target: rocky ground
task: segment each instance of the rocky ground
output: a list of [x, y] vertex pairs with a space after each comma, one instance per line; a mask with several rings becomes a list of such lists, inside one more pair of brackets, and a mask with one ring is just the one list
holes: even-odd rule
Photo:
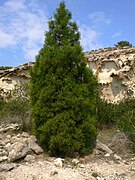
[[62, 159], [62, 158], [47, 157], [43, 152], [40, 146], [38, 146], [37, 141], [35, 137], [25, 132], [20, 131], [20, 126], [17, 124], [12, 124], [8, 125], [4, 125], [0, 126], [0, 180], [50, 180], [96, 180], [135, 180], [135, 155], [131, 149], [130, 144], [125, 135], [119, 131], [115, 130], [111, 131], [102, 132], [99, 134], [97, 143], [96, 147], [91, 155], [81, 158], [77, 157], [73, 159], [69, 158]]

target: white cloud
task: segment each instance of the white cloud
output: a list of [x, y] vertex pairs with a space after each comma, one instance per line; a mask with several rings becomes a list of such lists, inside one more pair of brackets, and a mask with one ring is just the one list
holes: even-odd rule
[[116, 38], [121, 36], [122, 34], [120, 31], [115, 33], [112, 35], [112, 38]]
[[5, 48], [12, 45], [15, 45], [15, 42], [12, 36], [11, 35], [4, 32], [0, 30], [0, 47], [4, 47]]
[[13, 11], [18, 11], [25, 8], [25, 4], [23, 0], [21, 1], [11, 0], [13, 1], [9, 0], [5, 2], [4, 6]]
[[99, 48], [100, 46], [99, 41], [98, 43], [97, 39], [99, 35], [97, 31], [96, 33], [96, 31], [91, 29], [91, 27], [85, 25], [81, 25], [79, 29], [79, 30], [81, 34], [81, 43], [84, 49], [84, 51], [90, 51], [90, 50]]
[[89, 17], [93, 22], [94, 23], [99, 25], [110, 24], [111, 23], [111, 19], [105, 15], [105, 13], [101, 11], [96, 11], [94, 12], [90, 14], [89, 13]]
[[30, 1], [24, 0], [8, 0], [1, 6], [0, 7], [0, 15], [1, 19], [0, 26], [0, 47], [3, 48], [8, 48], [6, 47], [17, 49], [17, 48], [21, 48], [23, 52], [26, 59], [29, 60], [29, 59], [34, 60], [35, 55], [37, 54], [39, 49], [41, 48], [44, 38], [44, 32], [48, 27], [47, 23], [48, 19], [47, 15], [45, 11], [46, 7], [41, 7], [44, 6], [39, 4], [41, 3], [37, 0], [28, 0]]

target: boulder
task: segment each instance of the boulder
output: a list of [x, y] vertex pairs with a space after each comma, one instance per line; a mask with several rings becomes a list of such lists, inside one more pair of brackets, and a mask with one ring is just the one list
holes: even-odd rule
[[[24, 160], [28, 161], [32, 161], [36, 159], [34, 158], [36, 157], [32, 156], [35, 152], [35, 154], [39, 154], [43, 153], [43, 149], [37, 144], [37, 140], [35, 136], [31, 135], [30, 135], [26, 132], [18, 132], [19, 127], [20, 126], [16, 124], [12, 124], [4, 125], [4, 124], [0, 126], [0, 162], [5, 161], [13, 162], [22, 158], [25, 158], [25, 156], [27, 156], [26, 159]], [[29, 154], [33, 154], [31, 156]]]
[[37, 144], [37, 138], [36, 140], [35, 136], [31, 135], [27, 140], [28, 143], [28, 147], [32, 150], [37, 154], [39, 154], [43, 153], [43, 149]]
[[14, 163], [9, 163], [11, 164], [5, 163], [1, 163], [0, 166], [0, 172], [5, 171], [9, 171], [15, 168], [16, 167], [18, 166]]
[[21, 142], [17, 142], [13, 144], [12, 147], [11, 151], [9, 153], [8, 159], [10, 162], [14, 162], [14, 161], [24, 157], [31, 152], [31, 150], [28, 145], [24, 142], [23, 143]]

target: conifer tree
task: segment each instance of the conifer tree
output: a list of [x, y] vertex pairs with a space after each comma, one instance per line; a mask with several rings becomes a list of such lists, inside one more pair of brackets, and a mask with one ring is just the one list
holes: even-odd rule
[[81, 155], [90, 152], [94, 144], [97, 134], [96, 125], [95, 110], [97, 81], [91, 70], [87, 68], [83, 52], [80, 43], [80, 35], [76, 23], [72, 22], [71, 21], [72, 16], [70, 11], [66, 7], [65, 3], [62, 1], [56, 11], [53, 18], [49, 21], [49, 31], [45, 35], [45, 41], [43, 47], [36, 58], [36, 61], [31, 73], [32, 78], [30, 84], [31, 95], [32, 115], [35, 125], [34, 132], [40, 144], [41, 144], [45, 151], [54, 156], [74, 156], [78, 153]]

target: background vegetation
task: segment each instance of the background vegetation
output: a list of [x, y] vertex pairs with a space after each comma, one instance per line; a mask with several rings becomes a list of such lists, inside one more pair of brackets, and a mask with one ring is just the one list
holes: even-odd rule
[[26, 85], [17, 86], [11, 94], [12, 94], [12, 99], [8, 100], [4, 100], [3, 97], [0, 96], [0, 126], [3, 123], [7, 123], [5, 124], [12, 123], [18, 123], [22, 125], [22, 130], [27, 131], [32, 131], [33, 122], [32, 122], [30, 114], [31, 114], [31, 110], [29, 100], [29, 89], [28, 84], [24, 84]]
[[133, 143], [135, 147], [135, 98], [128, 98], [126, 99], [125, 99], [118, 104], [113, 104], [105, 102], [106, 101], [101, 100], [97, 101], [99, 102], [97, 106], [97, 116], [99, 125], [99, 129], [101, 129], [105, 127], [109, 127], [114, 126], [118, 127], [119, 129], [126, 133], [130, 140], [133, 142]]
[[0, 70], [12, 69], [11, 68], [13, 67], [9, 66], [0, 66]]
[[123, 47], [127, 46], [132, 47], [132, 44], [128, 41], [119, 41], [116, 45], [115, 43], [115, 47]]

